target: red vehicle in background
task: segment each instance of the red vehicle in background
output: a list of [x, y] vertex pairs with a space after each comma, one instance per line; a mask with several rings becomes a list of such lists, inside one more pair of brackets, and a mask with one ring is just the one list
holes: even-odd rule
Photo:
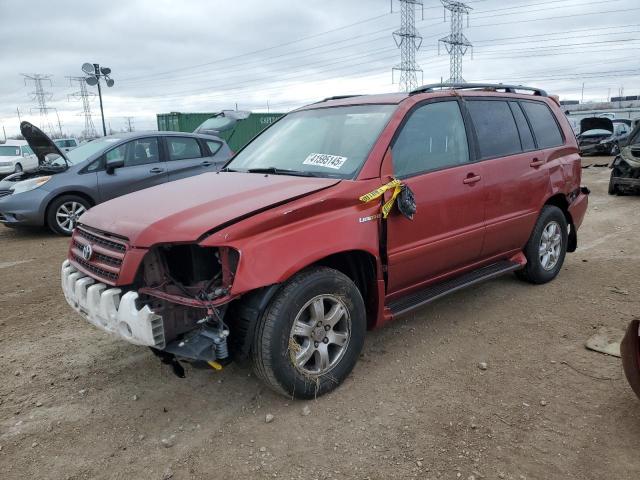
[[148, 346], [180, 375], [185, 374], [180, 361], [208, 364], [217, 368], [232, 359], [252, 361], [255, 371], [271, 388], [289, 396], [309, 399], [334, 389], [351, 372], [360, 354], [366, 332], [446, 294], [509, 272], [535, 285], [553, 280], [561, 269], [566, 252], [577, 249], [577, 233], [586, 211], [588, 190], [580, 186], [581, 164], [575, 137], [559, 105], [542, 90], [519, 86], [473, 84], [424, 86], [408, 94], [333, 97], [292, 112], [271, 125], [245, 147], [218, 173], [209, 173], [131, 194], [92, 208], [77, 225], [62, 273], [62, 285], [68, 303], [91, 323], [130, 342]]
[[629, 323], [627, 332], [621, 344], [621, 351], [623, 367], [627, 378], [634, 392], [640, 398], [640, 320], [636, 319]]

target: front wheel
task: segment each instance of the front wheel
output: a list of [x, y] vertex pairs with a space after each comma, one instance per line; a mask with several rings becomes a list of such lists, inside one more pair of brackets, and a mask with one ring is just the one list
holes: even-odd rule
[[89, 202], [85, 199], [76, 195], [64, 195], [55, 199], [50, 205], [47, 212], [47, 226], [55, 233], [67, 236], [71, 235], [74, 227], [81, 215], [85, 213], [90, 207]]
[[21, 164], [20, 163], [16, 163], [14, 170], [14, 174], [22, 173], [23, 172], [23, 168]]
[[554, 279], [558, 274], [562, 266], [566, 253], [568, 234], [567, 221], [564, 214], [560, 208], [550, 205], [545, 205], [542, 210], [531, 235], [524, 249], [524, 253], [528, 263], [523, 269], [516, 272], [518, 277], [531, 283], [538, 284], [546, 283]]
[[361, 294], [353, 282], [341, 272], [325, 267], [316, 267], [301, 272], [290, 279], [275, 296], [257, 324], [252, 351], [254, 371], [272, 389], [287, 396], [303, 399], [313, 398], [325, 394], [340, 385], [354, 367], [364, 343], [366, 327], [365, 307]]

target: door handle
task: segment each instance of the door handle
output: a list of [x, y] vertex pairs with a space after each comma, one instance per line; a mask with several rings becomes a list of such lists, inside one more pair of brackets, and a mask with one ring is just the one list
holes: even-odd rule
[[532, 158], [534, 159], [530, 162], [530, 166], [534, 168], [540, 167], [541, 166], [545, 164], [545, 161], [537, 158]]
[[479, 175], [475, 175], [472, 173], [470, 173], [467, 177], [463, 179], [463, 183], [466, 184], [470, 184], [468, 185], [474, 184], [481, 180], [481, 176]]
[[150, 173], [154, 173], [154, 174], [158, 173], [162, 173], [166, 170], [158, 167], [154, 167], [148, 172]]
[[212, 164], [212, 162], [208, 161], [204, 161], [200, 164], [203, 166], [208, 167], [206, 166], [211, 166]]

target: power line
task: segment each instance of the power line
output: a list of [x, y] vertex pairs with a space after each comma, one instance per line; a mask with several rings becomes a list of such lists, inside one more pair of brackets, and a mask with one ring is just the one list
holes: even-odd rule
[[462, 59], [468, 49], [472, 47], [471, 43], [463, 33], [463, 17], [466, 15], [468, 25], [469, 11], [472, 9], [462, 2], [449, 0], [440, 0], [445, 9], [445, 21], [446, 19], [446, 11], [450, 11], [450, 34], [440, 39], [439, 42], [444, 43], [446, 50], [450, 57], [450, 75], [448, 81], [450, 83], [459, 83], [464, 82], [462, 75]]
[[67, 96], [69, 97], [67, 98], [81, 101], [83, 110], [82, 114], [84, 117], [84, 124], [83, 137], [88, 138], [97, 138], [97, 133], [92, 118], [90, 102], [90, 98], [95, 96], [95, 94], [88, 92], [87, 85], [85, 77], [68, 77], [70, 84], [77, 83], [80, 90]]
[[[32, 99], [36, 101], [40, 119], [40, 129], [47, 131], [51, 136], [56, 133], [52, 124], [49, 118], [49, 111], [53, 111], [57, 113], [56, 109], [47, 106], [47, 101], [52, 99], [52, 95], [50, 91], [45, 91], [43, 84], [44, 82], [48, 82], [51, 87], [52, 84], [51, 79], [52, 75], [42, 74], [20, 74], [24, 77], [26, 86], [30, 80], [34, 85], [34, 91], [31, 93]], [[62, 135], [61, 121], [57, 116], [60, 135]]]
[[[422, 9], [423, 5], [422, 0], [399, 0], [401, 8], [401, 27], [392, 33], [396, 45], [400, 50], [400, 64], [392, 68], [392, 83], [393, 81], [393, 72], [397, 70], [400, 72], [399, 87], [400, 91], [408, 92], [417, 88], [417, 73], [422, 74], [422, 69], [416, 64], [415, 57], [422, 43], [422, 37], [416, 29], [415, 24], [415, 7], [418, 6]], [[424, 18], [424, 14], [422, 10], [422, 18]]]

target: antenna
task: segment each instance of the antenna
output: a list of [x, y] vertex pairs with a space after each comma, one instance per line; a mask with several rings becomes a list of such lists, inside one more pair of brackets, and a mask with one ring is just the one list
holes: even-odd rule
[[448, 9], [451, 13], [451, 29], [449, 35], [440, 39], [438, 45], [439, 46], [440, 42], [445, 44], [445, 48], [450, 57], [450, 74], [449, 83], [463, 83], [462, 70], [462, 58], [466, 53], [468, 49], [473, 47], [471, 43], [462, 32], [463, 28], [463, 16], [467, 14], [467, 27], [469, 19], [469, 11], [471, 8], [464, 3], [459, 1], [441, 0], [445, 10], [444, 17], [446, 22], [446, 12]]
[[418, 86], [417, 77], [417, 71], [422, 75], [422, 69], [417, 65], [415, 60], [416, 52], [420, 47], [422, 43], [422, 37], [416, 29], [415, 24], [415, 6], [419, 4], [422, 14], [422, 19], [424, 19], [424, 12], [422, 0], [399, 0], [401, 7], [401, 24], [400, 28], [392, 33], [396, 45], [400, 50], [400, 64], [392, 69], [392, 83], [393, 81], [393, 75], [396, 70], [400, 71], [399, 90], [405, 92], [409, 92], [413, 90]]

